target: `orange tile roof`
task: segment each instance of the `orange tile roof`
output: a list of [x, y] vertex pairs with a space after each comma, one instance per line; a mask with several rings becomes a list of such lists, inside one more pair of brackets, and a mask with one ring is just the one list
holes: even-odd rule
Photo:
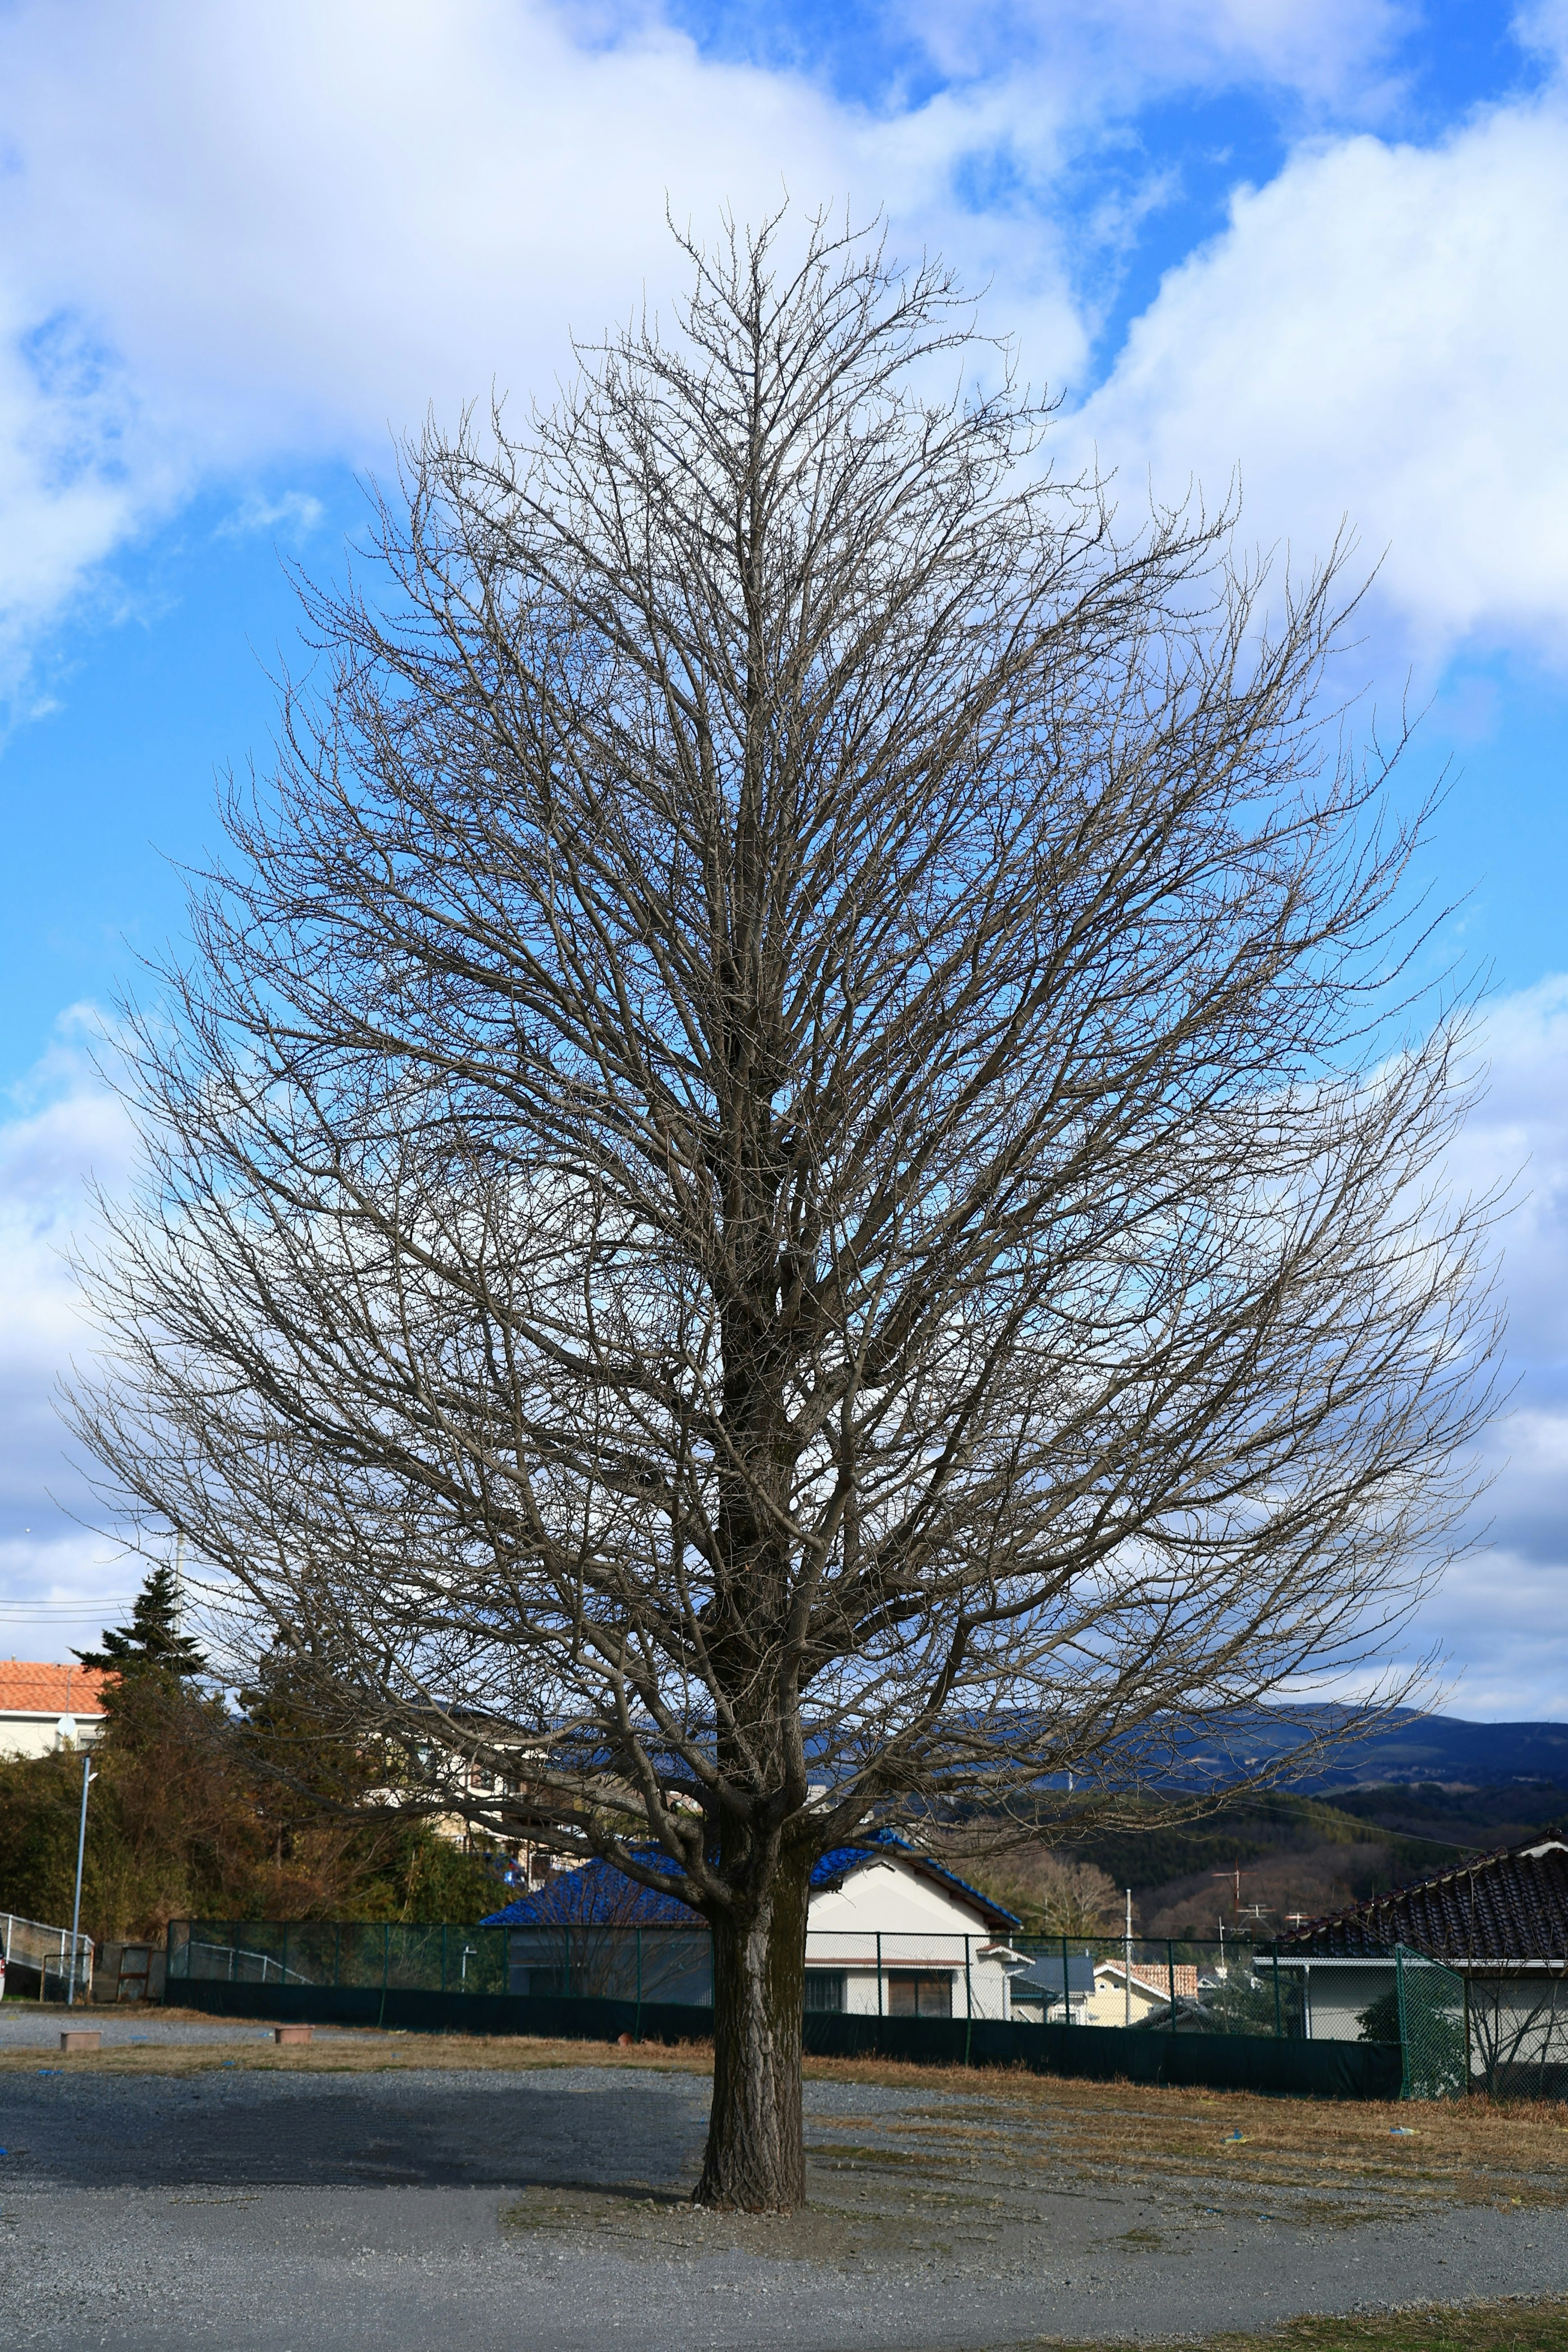
[[[1178, 1963], [1174, 1966], [1174, 1989], [1166, 1965], [1156, 1960], [1140, 1959], [1133, 1962], [1132, 1978], [1134, 1986], [1166, 1999], [1173, 1989], [1177, 1997], [1196, 1998], [1198, 1990], [1198, 1970], [1197, 1965]], [[1113, 1973], [1119, 1986], [1124, 1973], [1124, 1963], [1119, 1956], [1097, 1961], [1097, 1970]]]
[[102, 1691], [110, 1677], [72, 1662], [68, 1664], [27, 1662], [0, 1659], [0, 1712], [95, 1717], [103, 1714]]

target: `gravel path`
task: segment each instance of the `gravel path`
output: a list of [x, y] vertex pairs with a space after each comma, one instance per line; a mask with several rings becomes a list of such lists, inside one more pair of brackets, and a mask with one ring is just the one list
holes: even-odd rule
[[[212, 2347], [266, 2352], [446, 2352], [466, 2336], [493, 2352], [575, 2352], [620, 2344], [642, 2352], [977, 2348], [1077, 2337], [1121, 2343], [1266, 2324], [1295, 2314], [1563, 2289], [1568, 2279], [1568, 2217], [1554, 2208], [1387, 2212], [1360, 2222], [1273, 2194], [1267, 2213], [1235, 2172], [1155, 2194], [1042, 2176], [963, 2151], [965, 2123], [993, 2118], [983, 2098], [833, 2083], [807, 2085], [813, 2169], [811, 2209], [788, 2221], [701, 2216], [683, 2201], [700, 2158], [707, 2086], [699, 2076], [581, 2067], [508, 2073], [205, 2073], [178, 2076], [42, 2071], [0, 2075], [0, 2319], [5, 2337], [41, 2351], [101, 2346], [125, 2352]], [[953, 2125], [952, 2153], [934, 2158], [932, 2118]]]
[[[254, 2042], [272, 2045], [273, 2027], [219, 2018], [209, 2021], [186, 2017], [169, 2019], [156, 2007], [140, 2004], [118, 2008], [87, 2004], [69, 2010], [56, 2002], [46, 2006], [10, 2000], [0, 2006], [0, 2051], [33, 2048], [57, 2053], [61, 2030], [72, 2027], [100, 2032], [104, 2049], [116, 2045], [185, 2046]], [[365, 2028], [318, 2025], [313, 2028], [314, 2041], [350, 2039], [358, 2043], [398, 2038]]]

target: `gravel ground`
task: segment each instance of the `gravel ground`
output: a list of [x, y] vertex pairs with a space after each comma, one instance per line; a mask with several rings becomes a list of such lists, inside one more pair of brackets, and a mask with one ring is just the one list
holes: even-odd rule
[[[707, 2087], [701, 2076], [584, 2066], [507, 2073], [286, 2074], [235, 2069], [178, 2076], [45, 2070], [0, 2076], [0, 2322], [8, 2339], [42, 2351], [99, 2346], [131, 2352], [217, 2346], [260, 2352], [427, 2352], [472, 2337], [492, 2352], [575, 2352], [620, 2344], [645, 2352], [790, 2347], [800, 2352], [1011, 2347], [1057, 2336], [1121, 2343], [1263, 2325], [1294, 2315], [1562, 2290], [1568, 2278], [1568, 2217], [1556, 2206], [1418, 2212], [1392, 2200], [1367, 2221], [1272, 2190], [1267, 2212], [1234, 2170], [1156, 2192], [1052, 2179], [963, 2151], [965, 2123], [994, 2120], [983, 2097], [824, 2081], [806, 2086], [814, 2169], [810, 2210], [786, 2221], [700, 2215], [684, 2202], [700, 2158]], [[951, 2117], [953, 2153], [933, 2160], [931, 2118]]]
[[[168, 2019], [155, 2007], [139, 2004], [121, 2008], [87, 2004], [69, 2010], [56, 2002], [46, 2006], [9, 2000], [0, 2007], [0, 2051], [31, 2048], [58, 2052], [60, 2032], [68, 2027], [100, 2032], [105, 2051], [114, 2045], [141, 2044], [175, 2046], [273, 2042], [273, 2027], [216, 2018], [210, 2022], [183, 2018]], [[313, 2040], [351, 2040], [358, 2043], [398, 2038], [365, 2028], [313, 2027]]]

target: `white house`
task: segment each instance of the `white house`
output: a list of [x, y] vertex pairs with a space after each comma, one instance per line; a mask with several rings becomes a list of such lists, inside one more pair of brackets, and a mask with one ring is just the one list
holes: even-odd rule
[[[1019, 1922], [1012, 1914], [904, 1841], [882, 1832], [873, 1838], [829, 1851], [813, 1868], [808, 1911], [805, 2005], [808, 2011], [867, 2015], [1007, 2019], [1011, 2012], [1008, 1977], [1024, 1962], [1007, 1939]], [[701, 2004], [712, 1999], [706, 1926], [683, 1904], [634, 1885], [606, 1864], [596, 1862], [553, 1876], [482, 1923], [509, 1927], [512, 1990], [535, 1996], [588, 1994]]]
[[872, 1843], [836, 1849], [822, 1857], [813, 1871], [808, 1914], [806, 2006], [808, 2011], [931, 2017], [1010, 2017], [1009, 1976], [1022, 1959], [1008, 1941], [1008, 1932], [1019, 1927], [1018, 1917], [912, 1847], [884, 1836]]
[[99, 1735], [105, 1718], [102, 1694], [106, 1676], [73, 1662], [68, 1664], [27, 1662], [0, 1659], [0, 1753], [33, 1758], [89, 1745]]

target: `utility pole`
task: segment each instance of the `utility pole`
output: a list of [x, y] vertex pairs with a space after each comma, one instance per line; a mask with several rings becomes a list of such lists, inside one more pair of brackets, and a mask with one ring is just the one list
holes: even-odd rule
[[74, 2006], [78, 1965], [79, 1920], [89, 1790], [93, 1778], [89, 1750], [83, 1755], [83, 1774], [78, 1829], [78, 1844], [76, 1868], [71, 1938], [71, 1960], [67, 1999], [68, 2006]]

